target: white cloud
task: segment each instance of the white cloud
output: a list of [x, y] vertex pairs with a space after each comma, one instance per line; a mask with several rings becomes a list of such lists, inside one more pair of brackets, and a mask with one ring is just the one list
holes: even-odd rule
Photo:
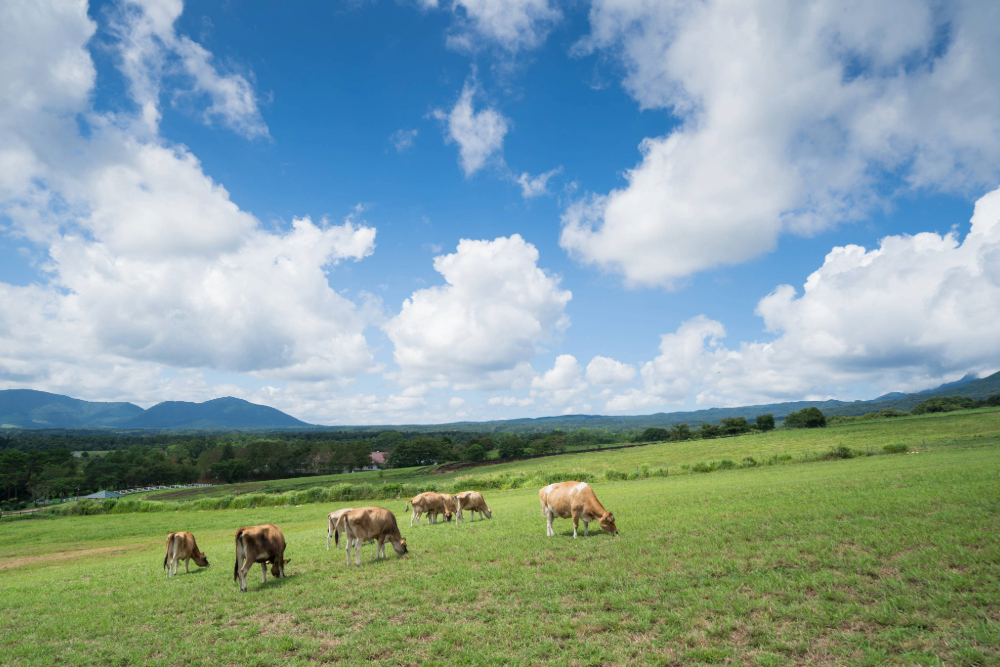
[[448, 380], [464, 387], [476, 386], [484, 389], [493, 380], [513, 383], [531, 367], [526, 364], [537, 352], [540, 345], [569, 325], [564, 309], [572, 296], [570, 292], [558, 288], [559, 280], [538, 268], [538, 250], [518, 235], [487, 241], [461, 240], [455, 253], [435, 257], [434, 268], [445, 277], [446, 284], [416, 291], [404, 302], [400, 313], [383, 327], [395, 347], [393, 356], [401, 368], [405, 384], [426, 379]]
[[542, 400], [549, 406], [554, 407], [568, 406], [582, 397], [588, 388], [587, 384], [583, 379], [583, 371], [575, 358], [567, 353], [557, 357], [552, 368], [532, 380], [529, 397]]
[[1000, 84], [1000, 50], [993, 27], [999, 18], [992, 3], [952, 3], [945, 7], [926, 0], [886, 3], [817, 1], [812, 3], [759, 1], [747, 3], [628, 0], [595, 0], [591, 10], [592, 33], [580, 51], [600, 49], [620, 55], [627, 69], [625, 86], [643, 108], [668, 108], [681, 123], [667, 135], [642, 142], [642, 161], [627, 174], [627, 187], [578, 202], [565, 212], [561, 245], [582, 261], [623, 275], [628, 284], [673, 286], [679, 279], [708, 268], [742, 262], [773, 249], [780, 233], [810, 233], [859, 216], [899, 189], [883, 175], [901, 179], [905, 187], [967, 192], [995, 182], [1000, 170]]
[[557, 168], [533, 177], [528, 172], [524, 172], [515, 180], [522, 188], [522, 196], [526, 199], [548, 194], [548, 182], [551, 177], [562, 172], [562, 167]]
[[[207, 175], [192, 152], [155, 136], [165, 56], [157, 48], [194, 58], [191, 75], [210, 97], [205, 112], [252, 136], [256, 107], [239, 106], [245, 98], [235, 80], [199, 68], [211, 59], [172, 32], [181, 4], [127, 5], [117, 24], [124, 44], [122, 64], [140, 108], [137, 116], [98, 114], [90, 104], [96, 74], [86, 45], [96, 29], [83, 4], [35, 2], [29, 12], [11, 2], [0, 6], [0, 160], [0, 212], [11, 224], [0, 232], [36, 245], [48, 258], [36, 283], [24, 287], [0, 282], [0, 384], [67, 392], [92, 398], [201, 397], [209, 390], [201, 370], [260, 374], [303, 385], [320, 380], [340, 385], [377, 368], [362, 332], [378, 304], [364, 295], [361, 309], [330, 286], [328, 273], [339, 261], [364, 258], [374, 250], [375, 229], [356, 221], [357, 210], [339, 226], [299, 217], [288, 230], [270, 231], [230, 200], [227, 190]], [[89, 126], [88, 137], [81, 136], [77, 120]]]
[[724, 346], [725, 329], [721, 323], [702, 316], [684, 322], [675, 333], [662, 335], [659, 356], [641, 367], [642, 389], [630, 389], [608, 397], [608, 410], [633, 410], [657, 404], [679, 404], [693, 396], [699, 404], [730, 405], [806, 398], [849, 397], [853, 387], [875, 387], [881, 390], [917, 390], [973, 372], [983, 373], [1000, 367], [1000, 338], [995, 335], [996, 313], [1000, 312], [1000, 188], [978, 200], [969, 234], [961, 241], [956, 233], [885, 237], [875, 250], [852, 246], [834, 248], [817, 271], [810, 275], [800, 295], [791, 285], [782, 285], [759, 301], [756, 313], [763, 318], [766, 330], [778, 335], [772, 342], [744, 342], [731, 349]]
[[454, 409], [458, 409], [465, 405], [465, 400], [460, 397], [452, 397], [448, 404], [450, 408]]
[[418, 134], [418, 129], [407, 130], [399, 129], [391, 135], [390, 140], [398, 153], [402, 153], [407, 151], [412, 148]]
[[473, 98], [478, 89], [475, 80], [471, 79], [465, 83], [457, 104], [447, 113], [439, 109], [431, 113], [434, 117], [446, 123], [446, 141], [458, 143], [461, 165], [466, 177], [470, 177], [476, 172], [485, 166], [491, 157], [501, 152], [504, 138], [509, 128], [509, 120], [493, 108], [486, 108], [476, 112], [473, 107]]
[[637, 372], [634, 366], [620, 362], [610, 358], [598, 355], [593, 358], [586, 368], [586, 378], [592, 384], [606, 387], [623, 385], [632, 381], [635, 377]]
[[[448, 38], [448, 45], [459, 50], [473, 50], [481, 40], [496, 44], [512, 53], [525, 49], [534, 49], [543, 42], [554, 24], [562, 18], [561, 12], [547, 0], [455, 0], [449, 4], [455, 16], [455, 23]], [[438, 8], [442, 3], [438, 0], [420, 0], [421, 5], [428, 8]]]
[[142, 118], [150, 132], [156, 133], [160, 118], [159, 101], [163, 79], [176, 76], [189, 85], [187, 89], [177, 87], [174, 91], [175, 102], [192, 97], [207, 97], [210, 103], [200, 112], [206, 125], [218, 120], [236, 132], [248, 138], [266, 137], [269, 133], [260, 113], [256, 93], [247, 78], [237, 73], [220, 74], [214, 64], [212, 54], [190, 38], [178, 34], [173, 26], [183, 11], [183, 0], [124, 0], [115, 19], [115, 27], [120, 39], [121, 68], [129, 81], [130, 94], [142, 110]]
[[534, 404], [534, 398], [530, 397], [519, 398], [515, 396], [505, 395], [507, 396], [494, 396], [489, 398], [487, 402], [491, 406], [514, 407], [527, 407]]

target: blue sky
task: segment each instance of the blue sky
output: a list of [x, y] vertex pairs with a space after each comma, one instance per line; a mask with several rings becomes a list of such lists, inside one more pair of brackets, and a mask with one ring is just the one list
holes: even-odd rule
[[632, 414], [815, 397], [864, 398], [1000, 370], [1000, 345], [991, 329], [1000, 305], [1000, 123], [996, 8], [988, 3], [781, 3], [750, 3], [736, 10], [723, 3], [524, 0], [274, 3], [145, 1], [100, 3], [14, 2], [0, 10], [0, 74], [11, 83], [0, 96], [0, 340], [0, 388], [29, 387], [95, 400], [199, 400], [234, 394], [318, 423], [410, 423], [577, 413]]

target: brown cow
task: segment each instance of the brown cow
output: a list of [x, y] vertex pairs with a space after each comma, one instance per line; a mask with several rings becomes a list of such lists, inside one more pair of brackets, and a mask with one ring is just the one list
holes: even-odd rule
[[474, 520], [476, 512], [480, 513], [481, 517], [491, 518], [491, 510], [486, 504], [482, 494], [476, 491], [466, 491], [455, 495], [455, 499], [457, 504], [457, 521], [464, 521], [462, 510], [468, 510], [473, 514], [470, 520]]
[[205, 554], [198, 550], [194, 536], [189, 532], [173, 532], [167, 537], [164, 565], [168, 577], [172, 577], [177, 571], [179, 560], [185, 560], [185, 573], [189, 573], [189, 563], [192, 558], [199, 567], [206, 567], [210, 565]]
[[391, 541], [396, 552], [401, 556], [408, 552], [405, 538], [401, 537], [394, 514], [389, 510], [378, 507], [365, 507], [352, 510], [342, 515], [338, 522], [338, 529], [345, 533], [345, 538], [347, 542], [347, 564], [351, 565], [350, 550], [353, 543], [355, 550], [356, 563], [360, 566], [360, 550], [362, 543], [376, 540], [378, 545], [376, 558], [385, 557], [385, 541]]
[[337, 546], [339, 550], [339, 538], [340, 532], [337, 528], [337, 524], [341, 515], [352, 510], [354, 508], [345, 508], [331, 513], [328, 516], [328, 536], [327, 549], [330, 550], [330, 543], [331, 537], [335, 537]]
[[451, 521], [451, 519], [457, 512], [457, 502], [454, 495], [443, 493], [441, 495], [446, 509], [452, 516], [446, 516], [446, 521]]
[[543, 515], [547, 520], [547, 536], [555, 536], [552, 525], [554, 518], [572, 518], [574, 526], [574, 538], [577, 538], [578, 522], [583, 519], [586, 537], [589, 521], [597, 520], [604, 531], [614, 535], [618, 534], [613, 514], [607, 511], [598, 500], [593, 490], [586, 482], [569, 481], [560, 483], [554, 483], [540, 489], [539, 496]]
[[286, 546], [283, 535], [277, 527], [271, 524], [266, 524], [259, 526], [240, 528], [235, 535], [236, 557], [236, 563], [234, 567], [234, 581], [238, 581], [241, 591], [247, 592], [246, 575], [254, 563], [261, 563], [263, 580], [266, 584], [267, 563], [272, 563], [271, 572], [274, 577], [285, 577], [284, 565], [291, 561], [283, 557]]
[[438, 513], [443, 514], [447, 522], [451, 520], [452, 514], [448, 507], [442, 494], [434, 492], [424, 492], [409, 500], [405, 506], [404, 511], [408, 511], [412, 504], [413, 512], [411, 519], [411, 528], [413, 524], [415, 518], [418, 526], [419, 525], [421, 515], [426, 512], [430, 523], [436, 523]]

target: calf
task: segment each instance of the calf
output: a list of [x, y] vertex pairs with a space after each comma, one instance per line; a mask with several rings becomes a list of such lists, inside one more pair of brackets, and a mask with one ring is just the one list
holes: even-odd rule
[[450, 521], [452, 516], [451, 512], [447, 506], [443, 495], [435, 492], [426, 492], [418, 495], [408, 501], [403, 511], [408, 511], [412, 505], [413, 511], [411, 518], [411, 528], [413, 525], [414, 518], [419, 526], [421, 514], [427, 512], [429, 523], [436, 523], [438, 513], [445, 515], [446, 521]]
[[457, 517], [456, 524], [458, 520], [464, 521], [462, 510], [468, 510], [473, 514], [470, 520], [474, 520], [476, 512], [480, 513], [481, 517], [491, 518], [491, 510], [487, 507], [482, 494], [476, 491], [465, 491], [455, 495], [457, 507]]
[[172, 577], [176, 572], [180, 560], [185, 560], [185, 573], [189, 573], [189, 563], [192, 558], [199, 567], [206, 567], [210, 565], [204, 553], [198, 550], [194, 536], [189, 532], [173, 532], [167, 537], [164, 565], [168, 577]]
[[241, 591], [247, 592], [246, 575], [254, 563], [261, 563], [263, 579], [262, 583], [266, 583], [267, 564], [272, 563], [271, 572], [274, 577], [285, 577], [284, 565], [291, 561], [283, 557], [286, 546], [283, 535], [277, 527], [271, 524], [266, 524], [259, 526], [240, 528], [235, 535], [236, 557], [236, 563], [234, 569], [234, 581], [238, 581]]
[[394, 514], [386, 509], [378, 507], [365, 507], [351, 510], [340, 517], [337, 528], [344, 532], [347, 545], [347, 565], [351, 564], [350, 551], [352, 544], [355, 548], [355, 555], [356, 563], [360, 566], [360, 549], [363, 542], [376, 541], [378, 545], [376, 559], [385, 557], [385, 541], [391, 541], [396, 552], [401, 556], [408, 552], [405, 538], [401, 537]]
[[337, 523], [341, 515], [352, 510], [354, 508], [345, 508], [331, 513], [328, 516], [328, 536], [327, 549], [330, 550], [330, 543], [331, 537], [335, 537], [336, 544], [339, 550], [339, 540], [340, 532], [337, 528]]
[[547, 536], [555, 536], [552, 525], [554, 518], [572, 518], [574, 526], [574, 538], [577, 538], [578, 522], [583, 519], [586, 537], [587, 533], [589, 521], [596, 520], [604, 531], [614, 535], [618, 534], [613, 514], [607, 511], [598, 500], [593, 490], [587, 483], [571, 481], [547, 485], [538, 491], [543, 515], [547, 520]]

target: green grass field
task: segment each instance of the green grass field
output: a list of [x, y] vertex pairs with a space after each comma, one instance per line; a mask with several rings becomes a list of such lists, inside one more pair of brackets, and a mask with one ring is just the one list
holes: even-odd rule
[[[823, 429], [781, 429], [767, 433], [720, 439], [659, 443], [641, 447], [599, 452], [584, 452], [470, 468], [448, 474], [432, 476], [434, 481], [454, 480], [461, 477], [535, 471], [570, 474], [581, 471], [599, 476], [609, 469], [632, 471], [644, 464], [657, 468], [668, 468], [672, 474], [681, 466], [722, 459], [739, 461], [748, 456], [759, 459], [780, 455], [790, 455], [793, 461], [811, 455], [821, 455], [833, 447], [844, 445], [860, 451], [871, 450], [880, 452], [883, 446], [903, 444], [923, 450], [925, 444], [930, 449], [946, 446], [990, 443], [992, 436], [1000, 445], [1000, 412], [995, 407], [957, 412], [838, 425]], [[415, 469], [395, 469], [379, 472], [365, 472], [216, 486], [207, 488], [149, 492], [140, 495], [150, 500], [180, 501], [238, 493], [295, 491], [324, 485], [355, 482], [388, 483], [426, 480], [433, 467]]]
[[[223, 511], [111, 515], [3, 522], [0, 530], [0, 663], [20, 665], [220, 664], [224, 665], [409, 664], [918, 665], [1000, 665], [1000, 446], [934, 448], [925, 452], [593, 485], [601, 499], [616, 515], [621, 536], [593, 535], [573, 541], [571, 521], [556, 521], [557, 537], [547, 539], [535, 488], [485, 494], [495, 516], [491, 521], [410, 527], [401, 501], [374, 502], [396, 512], [411, 554], [374, 563], [374, 546], [363, 547], [363, 567], [346, 567], [344, 553], [326, 550], [325, 514], [343, 504]], [[287, 537], [290, 577], [261, 585], [258, 567], [251, 572], [249, 592], [241, 595], [232, 579], [234, 529], [264, 522], [277, 523]], [[167, 581], [162, 572], [164, 539], [173, 530], [192, 530], [214, 565]], [[794, 436], [781, 433], [755, 439], [745, 447], [803, 445]], [[848, 428], [816, 432], [814, 450], [826, 447]], [[694, 449], [678, 456], [688, 463], [722, 455]], [[600, 458], [663, 448], [667, 445], [601, 454], [581, 467], [601, 464]], [[972, 440], [977, 428], [959, 421], [952, 426]], [[545, 466], [575, 456], [539, 460]], [[979, 422], [982, 434], [997, 430]]]

